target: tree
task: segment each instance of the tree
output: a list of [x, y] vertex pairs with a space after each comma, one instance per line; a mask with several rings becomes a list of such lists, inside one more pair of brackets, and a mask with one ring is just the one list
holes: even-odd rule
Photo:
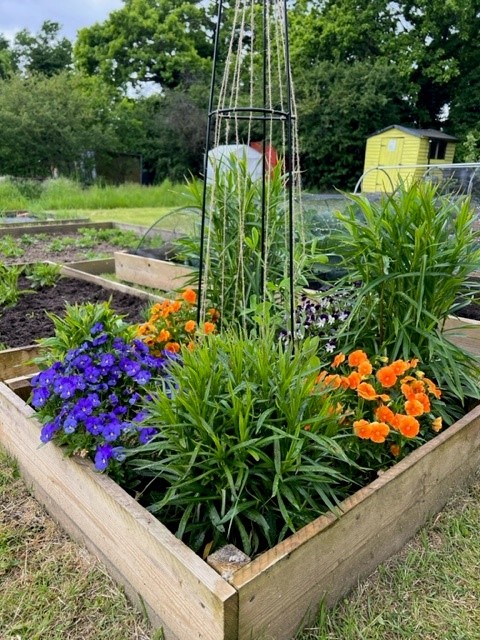
[[11, 49], [9, 41], [0, 33], [0, 79], [9, 78], [16, 70], [16, 65], [12, 49]]
[[13, 53], [17, 64], [27, 76], [37, 73], [50, 77], [71, 67], [72, 61], [72, 43], [66, 38], [61, 38], [59, 34], [61, 29], [59, 23], [47, 20], [43, 22], [40, 30], [37, 35], [33, 35], [25, 29], [17, 33], [14, 40]]
[[105, 22], [79, 31], [74, 50], [75, 61], [78, 68], [89, 75], [97, 74], [113, 85], [124, 88], [144, 82], [152, 81], [159, 84], [164, 88], [175, 88], [187, 77], [209, 68], [211, 53], [211, 26], [207, 13], [200, 0], [124, 0], [124, 7], [111, 13]]
[[117, 143], [108, 125], [110, 109], [107, 96], [99, 86], [92, 87], [92, 82], [65, 72], [51, 77], [41, 76], [24, 77], [16, 76], [9, 80], [0, 81], [0, 174], [43, 177], [49, 176], [55, 167], [63, 173], [73, 175], [92, 153], [114, 147]]

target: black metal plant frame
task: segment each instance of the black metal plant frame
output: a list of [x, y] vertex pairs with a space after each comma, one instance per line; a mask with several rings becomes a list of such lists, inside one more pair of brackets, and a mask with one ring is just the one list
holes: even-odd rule
[[[286, 176], [288, 211], [288, 236], [287, 240], [289, 291], [289, 318], [291, 333], [293, 337], [295, 325], [294, 316], [295, 307], [294, 284], [294, 233], [293, 192], [294, 176], [292, 171], [294, 154], [293, 143], [293, 122], [294, 118], [290, 66], [287, 8], [286, 0], [282, 2], [283, 23], [285, 43], [286, 110], [267, 109], [267, 34], [268, 6], [272, 0], [261, 0], [263, 8], [263, 44], [262, 48], [263, 78], [263, 106], [238, 106], [227, 108], [215, 108], [215, 91], [219, 62], [219, 47], [224, 7], [224, 0], [218, 0], [217, 15], [214, 37], [213, 63], [209, 99], [204, 166], [204, 180], [201, 221], [200, 254], [198, 284], [198, 323], [201, 319], [202, 296], [205, 267], [205, 240], [207, 209], [207, 186], [208, 154], [212, 132], [218, 119], [246, 119], [262, 122], [263, 136], [261, 223], [261, 256], [263, 265], [266, 259], [266, 187], [267, 171], [266, 152], [267, 123], [276, 120], [285, 122], [286, 136], [285, 146]], [[264, 270], [262, 270], [262, 291], [263, 287]]]

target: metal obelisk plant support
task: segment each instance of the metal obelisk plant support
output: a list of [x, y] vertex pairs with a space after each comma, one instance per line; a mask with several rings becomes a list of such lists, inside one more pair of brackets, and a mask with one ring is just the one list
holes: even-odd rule
[[[296, 224], [300, 211], [300, 188], [295, 106], [289, 59], [287, 9], [286, 0], [237, 0], [227, 11], [223, 0], [218, 0], [205, 152], [200, 246], [198, 320], [204, 320], [212, 289], [211, 279], [215, 278], [215, 286], [222, 291], [217, 305], [222, 316], [224, 301], [236, 298], [234, 309], [237, 316], [247, 306], [253, 293], [258, 301], [266, 300], [272, 285], [280, 292], [292, 334], [294, 334], [295, 284], [295, 258]], [[250, 153], [257, 153], [257, 166], [250, 165]], [[232, 277], [232, 265], [239, 270]], [[224, 150], [215, 156], [210, 152]]]

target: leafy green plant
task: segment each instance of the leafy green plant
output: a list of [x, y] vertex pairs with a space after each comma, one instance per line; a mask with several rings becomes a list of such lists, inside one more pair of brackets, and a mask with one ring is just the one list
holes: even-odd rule
[[352, 482], [341, 471], [352, 473], [352, 467], [342, 448], [338, 433], [339, 425], [331, 393], [315, 385], [320, 363], [317, 355], [318, 343], [317, 339], [305, 339], [293, 353], [291, 347], [283, 348], [272, 329], [259, 329], [257, 334], [248, 335], [231, 330], [208, 336], [192, 350], [184, 349], [179, 362], [170, 367], [171, 381], [154, 395], [145, 424], [160, 431], [149, 444], [137, 451], [127, 464], [137, 474], [146, 478], [149, 488], [141, 500], [195, 550], [212, 542], [215, 546], [228, 540], [251, 553], [272, 545], [337, 503]]
[[50, 366], [57, 361], [62, 361], [69, 350], [77, 348], [91, 338], [91, 331], [94, 326], [102, 325], [104, 332], [113, 337], [119, 337], [126, 340], [133, 338], [135, 331], [135, 327], [127, 324], [111, 307], [109, 302], [90, 303], [70, 305], [66, 303], [66, 312], [64, 318], [51, 313], [46, 313], [52, 321], [54, 326], [54, 335], [49, 337], [40, 339], [41, 354], [34, 361], [42, 368]]
[[36, 263], [27, 270], [27, 277], [31, 282], [34, 289], [39, 289], [43, 287], [50, 287], [56, 284], [61, 276], [61, 265], [50, 263]]
[[20, 291], [18, 280], [24, 268], [17, 266], [7, 266], [0, 262], [0, 305], [7, 306], [13, 305], [18, 301], [19, 297], [27, 292], [26, 290]]
[[60, 253], [66, 249], [75, 246], [76, 242], [75, 238], [67, 236], [58, 237], [51, 241], [48, 245], [47, 250], [54, 253]]
[[361, 283], [343, 338], [344, 349], [348, 350], [358, 344], [366, 345], [370, 352], [386, 353], [391, 359], [417, 357], [442, 387], [447, 388], [460, 399], [465, 395], [478, 396], [478, 367], [473, 358], [451, 343], [442, 331], [443, 323], [452, 310], [458, 309], [456, 302], [470, 285], [468, 279], [471, 273], [480, 268], [480, 233], [474, 229], [475, 214], [468, 199], [457, 199], [439, 195], [436, 187], [427, 183], [416, 183], [409, 187], [403, 186], [377, 202], [362, 196], [350, 196], [352, 204], [337, 215], [345, 231], [337, 236], [339, 251], [344, 258], [343, 266], [347, 269], [347, 281]]
[[[214, 178], [206, 193], [207, 210], [204, 267], [204, 281], [209, 306], [213, 306], [219, 310], [222, 323], [235, 322], [244, 317], [243, 311], [253, 298], [260, 300], [266, 297], [269, 282], [275, 284], [280, 298], [286, 287], [277, 287], [288, 278], [289, 255], [288, 251], [287, 194], [285, 186], [286, 177], [282, 173], [282, 163], [278, 163], [265, 182], [265, 195], [263, 191], [262, 180], [256, 179], [250, 173], [245, 159], [231, 157], [227, 171], [223, 163], [214, 167]], [[178, 259], [187, 264], [197, 264], [200, 253], [200, 234], [180, 238], [174, 242], [178, 248]], [[188, 188], [195, 209], [202, 211], [203, 189], [199, 182], [191, 182]], [[300, 254], [295, 259], [296, 280], [300, 283]], [[265, 237], [262, 241], [262, 200], [265, 204]], [[197, 288], [199, 275], [195, 270], [188, 284]], [[262, 243], [265, 248], [265, 259], [262, 258]], [[307, 265], [303, 256], [303, 267]]]
[[0, 253], [7, 258], [14, 258], [21, 257], [25, 252], [19, 245], [16, 239], [9, 235], [4, 235], [6, 236], [0, 237]]

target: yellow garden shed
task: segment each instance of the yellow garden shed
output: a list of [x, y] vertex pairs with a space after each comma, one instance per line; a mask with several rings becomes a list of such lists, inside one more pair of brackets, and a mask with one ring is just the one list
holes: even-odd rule
[[408, 184], [413, 180], [421, 178], [430, 165], [452, 164], [453, 160], [457, 139], [443, 132], [432, 129], [417, 129], [396, 125], [391, 125], [369, 136], [367, 140], [362, 188], [362, 192], [392, 192], [402, 180]]

